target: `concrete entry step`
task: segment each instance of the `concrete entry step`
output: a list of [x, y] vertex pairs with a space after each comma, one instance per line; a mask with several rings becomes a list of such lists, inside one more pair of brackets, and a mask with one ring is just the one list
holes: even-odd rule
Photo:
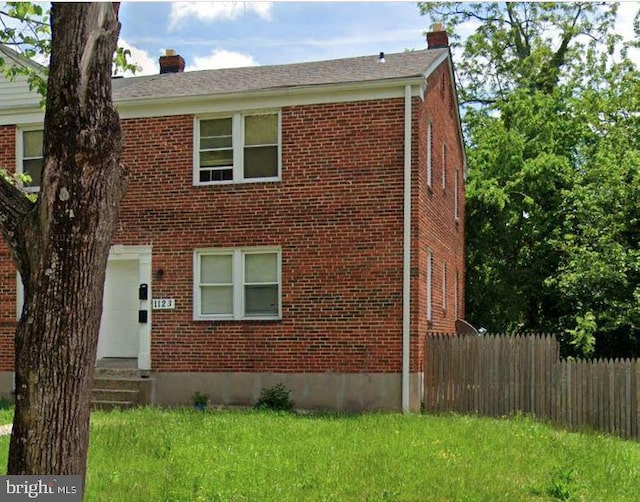
[[92, 392], [92, 399], [93, 409], [124, 408], [128, 408], [134, 406], [143, 406], [153, 404], [153, 395], [155, 380], [150, 378], [134, 378], [103, 377], [94, 379], [94, 386]]
[[137, 402], [139, 399], [139, 389], [100, 389], [94, 388], [92, 394], [93, 402], [102, 401], [108, 401]]
[[101, 358], [96, 363], [96, 376], [110, 376], [133, 377], [141, 377], [140, 371], [138, 368], [138, 362], [137, 358]]
[[101, 410], [118, 408], [125, 409], [138, 406], [152, 405], [155, 380], [147, 377], [137, 367], [137, 359], [130, 359], [111, 358], [98, 360], [96, 366], [92, 397], [92, 408]]
[[93, 391], [102, 390], [117, 390], [138, 391], [142, 382], [149, 379], [145, 379], [138, 377], [130, 377], [106, 376], [97, 376], [94, 378]]
[[102, 410], [125, 409], [129, 409], [138, 406], [136, 403], [127, 401], [120, 401], [94, 400], [92, 403], [92, 410]]
[[96, 368], [128, 369], [138, 369], [138, 362], [137, 358], [120, 358], [110, 357], [108, 358], [102, 358], [97, 360], [96, 364]]
[[129, 379], [136, 379], [142, 377], [141, 371], [137, 369], [128, 369], [106, 368], [95, 368], [95, 379], [104, 378]]

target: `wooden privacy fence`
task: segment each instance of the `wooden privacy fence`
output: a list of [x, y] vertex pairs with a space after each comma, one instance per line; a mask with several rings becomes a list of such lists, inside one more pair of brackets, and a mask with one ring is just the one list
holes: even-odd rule
[[473, 413], [495, 417], [509, 415], [519, 412], [529, 413], [575, 430], [588, 427], [630, 439], [640, 440], [640, 359], [594, 360], [560, 360], [559, 346], [554, 336], [546, 335], [531, 335], [521, 336], [493, 335], [487, 336], [434, 334], [426, 336], [424, 366], [424, 405], [427, 412], [444, 412]]

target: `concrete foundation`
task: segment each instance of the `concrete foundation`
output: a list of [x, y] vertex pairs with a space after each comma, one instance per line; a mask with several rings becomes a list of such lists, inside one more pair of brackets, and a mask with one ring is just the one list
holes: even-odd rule
[[[180, 373], [152, 373], [151, 377], [156, 380], [150, 400], [152, 404], [163, 406], [190, 405], [192, 396], [196, 391], [209, 395], [211, 405], [226, 405], [253, 406], [258, 399], [262, 390], [281, 382], [289, 389], [296, 408], [314, 410], [353, 411], [384, 410], [401, 411], [401, 374], [321, 373]], [[410, 377], [410, 410], [416, 412], [420, 410], [422, 374], [416, 373]], [[0, 397], [12, 398], [14, 376], [12, 372], [0, 372]]]
[[[189, 404], [192, 396], [195, 392], [208, 394], [211, 404], [253, 406], [258, 399], [262, 389], [270, 387], [278, 383], [283, 383], [291, 392], [290, 396], [294, 402], [296, 408], [306, 409], [352, 411], [377, 410], [401, 410], [401, 373], [383, 374], [291, 373], [151, 373], [156, 382], [156, 404], [170, 406]], [[417, 411], [419, 407], [419, 374], [414, 374], [411, 380], [412, 410]]]
[[0, 397], [4, 398], [13, 399], [14, 381], [14, 373], [5, 371], [6, 372], [0, 372]]

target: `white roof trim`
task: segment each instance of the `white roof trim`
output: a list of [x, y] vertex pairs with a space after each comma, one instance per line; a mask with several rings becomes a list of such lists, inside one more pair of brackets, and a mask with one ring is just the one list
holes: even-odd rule
[[131, 118], [198, 113], [210, 113], [266, 107], [276, 107], [315, 104], [404, 97], [404, 86], [409, 85], [415, 86], [414, 95], [420, 95], [419, 89], [424, 83], [424, 77], [414, 77], [410, 79], [399, 79], [341, 84], [312, 85], [210, 95], [133, 99], [114, 102], [122, 118]]
[[431, 63], [427, 69], [424, 74], [425, 78], [429, 76], [442, 62], [450, 58], [450, 54], [447, 52], [443, 52], [442, 54]]

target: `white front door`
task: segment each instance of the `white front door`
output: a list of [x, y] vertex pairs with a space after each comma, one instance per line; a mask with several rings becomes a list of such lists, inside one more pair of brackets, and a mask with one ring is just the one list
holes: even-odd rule
[[140, 301], [138, 295], [138, 289], [140, 284], [139, 269], [139, 261], [135, 259], [111, 259], [108, 263], [106, 275], [103, 304], [103, 310], [98, 345], [98, 359], [107, 357], [124, 358], [138, 358], [140, 343], [140, 328], [138, 320], [138, 312], [140, 308]]

